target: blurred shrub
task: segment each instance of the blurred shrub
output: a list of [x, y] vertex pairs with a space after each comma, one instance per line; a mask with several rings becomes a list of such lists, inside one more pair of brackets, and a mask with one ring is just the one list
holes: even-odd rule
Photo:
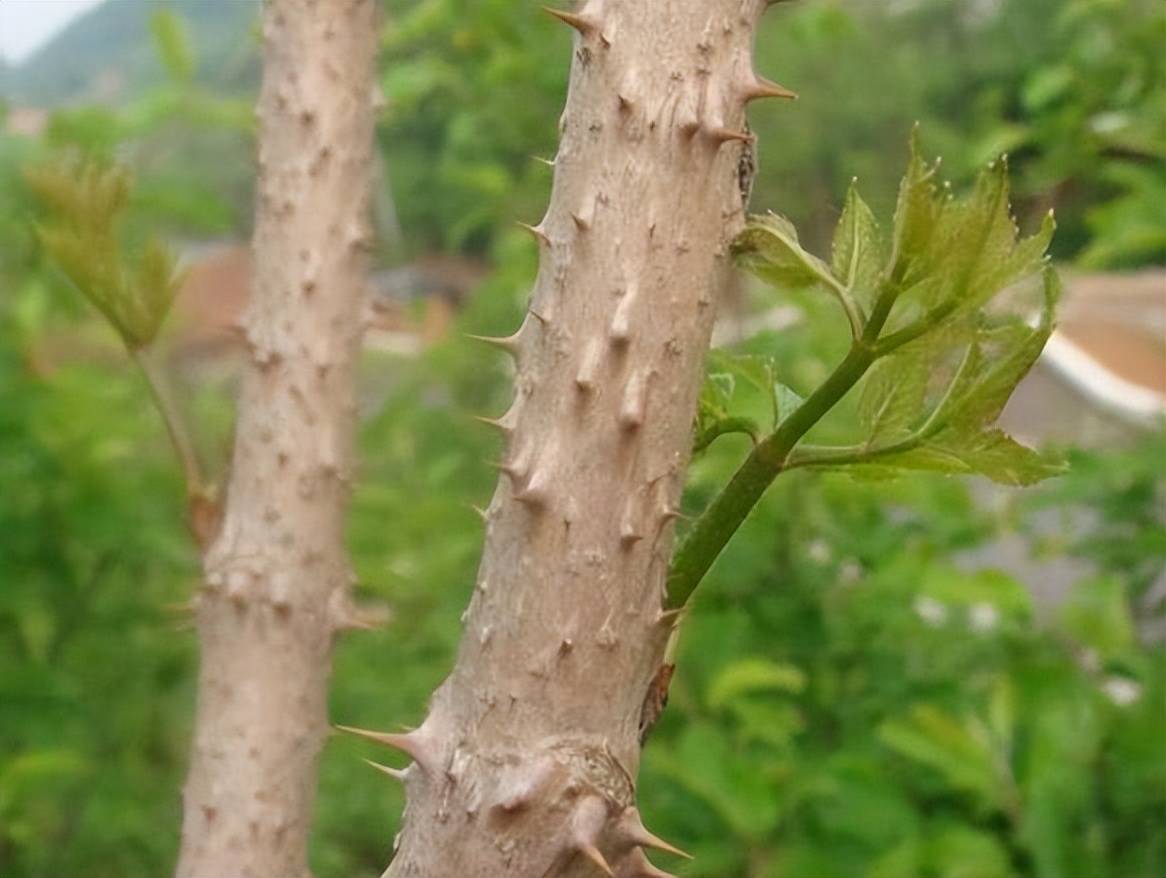
[[[802, 95], [794, 105], [755, 107], [750, 120], [760, 136], [760, 167], [753, 198], [754, 209], [774, 208], [794, 220], [812, 250], [823, 250], [850, 180], [858, 175], [878, 215], [888, 214], [902, 160], [902, 138], [916, 120], [930, 135], [926, 150], [944, 155], [947, 175], [962, 183], [1002, 152], [1010, 152], [1022, 220], [1057, 209], [1060, 226], [1054, 253], [1060, 260], [1078, 256], [1092, 268], [1145, 264], [1166, 258], [1166, 164], [1166, 7], [1158, 0], [918, 0], [896, 4], [843, 0], [818, 0], [804, 4], [782, 4], [767, 16], [756, 46], [757, 67]], [[535, 221], [544, 208], [551, 175], [530, 156], [552, 157], [566, 82], [569, 34], [552, 19], [498, 0], [403, 0], [390, 6], [382, 59], [388, 108], [381, 133], [402, 224], [413, 246], [486, 249], [493, 233], [516, 219]]]

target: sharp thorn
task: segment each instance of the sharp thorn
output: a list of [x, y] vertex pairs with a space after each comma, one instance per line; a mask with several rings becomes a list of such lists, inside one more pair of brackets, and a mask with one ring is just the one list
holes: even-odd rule
[[406, 778], [406, 770], [398, 769], [367, 759], [362, 759], [366, 764], [396, 780], [404, 782]]
[[632, 871], [628, 872], [629, 878], [677, 878], [672, 874], [659, 869], [650, 862], [641, 850], [637, 848], [629, 859]]
[[397, 733], [386, 733], [346, 726], [336, 724], [335, 728], [340, 731], [370, 740], [400, 751], [409, 756], [424, 767], [424, 762], [422, 749], [418, 740], [412, 733], [403, 734]]
[[498, 471], [506, 475], [515, 483], [519, 483], [527, 477], [528, 473], [528, 465], [526, 461], [521, 459], [509, 459], [495, 463], [494, 466]]
[[788, 100], [798, 100], [798, 94], [776, 83], [762, 77], [757, 77], [745, 88], [745, 100], [750, 100], [766, 98], [778, 98]]
[[752, 133], [745, 131], [740, 131], [723, 127], [713, 127], [706, 130], [709, 137], [721, 144], [731, 141], [738, 141], [744, 143], [751, 143], [756, 139]]
[[584, 36], [588, 36], [597, 29], [597, 24], [589, 17], [543, 5], [543, 10], [548, 14], [568, 25]]
[[551, 242], [548, 236], [539, 226], [534, 226], [521, 222], [516, 222], [516, 225], [535, 237], [538, 242], [542, 245], [550, 246]]
[[506, 434], [510, 433], [513, 428], [505, 422], [505, 418], [499, 419], [484, 416], [472, 415], [472, 419], [478, 422], [497, 429]]
[[654, 834], [644, 826], [639, 814], [638, 809], [633, 806], [627, 808], [620, 817], [618, 830], [624, 839], [639, 847], [647, 847], [666, 852], [687, 859], [692, 859], [691, 855], [672, 845]]
[[600, 850], [593, 843], [585, 843], [578, 846], [578, 852], [592, 862], [610, 878], [614, 878], [614, 874], [610, 866]]
[[640, 835], [634, 838], [635, 843], [639, 844], [641, 848], [651, 848], [654, 850], [662, 850], [665, 854], [669, 854], [686, 859], [690, 859], [694, 857], [687, 851], [683, 851], [674, 844], [670, 844], [664, 840], [659, 836], [652, 833], [645, 828]]
[[502, 337], [485, 336], [467, 333], [465, 337], [491, 346], [500, 349], [513, 356], [517, 356], [519, 348], [517, 335]]

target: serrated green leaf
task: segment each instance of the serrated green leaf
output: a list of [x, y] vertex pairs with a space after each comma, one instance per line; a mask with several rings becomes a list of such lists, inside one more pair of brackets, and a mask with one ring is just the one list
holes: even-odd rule
[[979, 474], [1008, 486], [1026, 486], [1063, 473], [1066, 465], [1056, 456], [1041, 454], [1018, 443], [1002, 431], [993, 430], [978, 434], [962, 435], [953, 430], [948, 430], [910, 450], [879, 457], [870, 464], [874, 471], [868, 475], [885, 477], [891, 474], [887, 470], [918, 470], [949, 474]]
[[1004, 336], [1005, 346], [994, 363], [976, 363], [980, 374], [968, 379], [951, 397], [943, 418], [963, 430], [980, 430], [996, 422], [1019, 382], [1025, 377], [1039, 358], [1052, 332], [1055, 306], [1060, 294], [1060, 285], [1055, 272], [1048, 268], [1044, 273], [1045, 287], [1044, 307], [1037, 327], [1033, 329], [1022, 328]]
[[[1002, 158], [981, 172], [971, 193], [958, 200], [936, 192], [933, 185], [925, 196], [923, 183], [916, 186], [916, 198], [901, 222], [914, 224], [896, 231], [905, 248], [897, 253], [892, 275], [903, 278], [903, 300], [915, 300], [927, 307], [945, 306], [957, 312], [974, 311], [1009, 286], [1039, 271], [1056, 225], [1049, 213], [1037, 233], [1021, 240], [1010, 208], [1007, 160]], [[930, 198], [930, 209], [923, 205], [924, 198]]]
[[884, 265], [884, 256], [880, 233], [873, 213], [858, 193], [856, 184], [851, 183], [842, 216], [835, 231], [832, 247], [832, 273], [847, 289], [857, 293], [862, 300], [868, 301], [872, 298]]
[[948, 204], [936, 229], [933, 258], [935, 270], [948, 278], [945, 295], [971, 299], [978, 303], [984, 300], [984, 290], [991, 286], [997, 267], [1008, 260], [1016, 240], [1017, 230], [1010, 211], [1009, 196], [1010, 187], [1006, 160], [1000, 159], [979, 174], [972, 194]]
[[802, 247], [793, 224], [782, 216], [771, 213], [766, 215], [753, 217], [747, 229], [738, 236], [734, 243], [734, 250], [745, 266], [767, 282], [786, 289], [797, 289], [821, 285], [835, 287], [839, 285], [827, 265]]
[[865, 379], [858, 404], [858, 415], [865, 432], [864, 443], [867, 448], [897, 438], [910, 431], [923, 417], [925, 400], [932, 365], [930, 348], [921, 340], [906, 347], [895, 355], [876, 364]]
[[935, 177], [936, 167], [926, 165], [920, 155], [918, 128], [913, 131], [910, 143], [910, 154], [907, 171], [901, 183], [894, 218], [892, 277], [906, 287], [913, 285], [928, 266], [924, 259], [938, 219], [944, 204], [936, 195]]

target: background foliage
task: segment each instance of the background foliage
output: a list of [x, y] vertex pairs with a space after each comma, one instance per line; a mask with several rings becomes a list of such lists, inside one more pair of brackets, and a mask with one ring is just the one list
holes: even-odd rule
[[[1136, 633], [1154, 622], [1145, 596], [1166, 565], [1166, 438], [1152, 434], [1135, 446], [1099, 454], [1070, 450], [1071, 474], [1046, 486], [986, 503], [980, 486], [928, 477], [871, 485], [811, 472], [784, 476], [714, 569], [686, 625], [671, 703], [647, 748], [641, 792], [650, 824], [698, 855], [680, 874], [769, 878], [1157, 878], [1166, 872], [1165, 654]], [[114, 338], [47, 264], [33, 233], [36, 208], [23, 170], [63, 151], [121, 159], [137, 173], [126, 229], [131, 242], [157, 230], [178, 243], [247, 233], [254, 46], [246, 6], [181, 1], [178, 18], [149, 19], [157, 4], [108, 3], [26, 66], [0, 78], [13, 106], [59, 103], [42, 138], [0, 135], [0, 765], [0, 874], [29, 878], [67, 873], [122, 878], [166, 874], [175, 853], [196, 647], [171, 606], [187, 599], [198, 570], [181, 518], [182, 486], [142, 380], [118, 355]], [[1158, 0], [922, 0], [895, 4], [821, 1], [777, 6], [758, 42], [759, 68], [802, 94], [795, 106], [755, 111], [762, 163], [753, 203], [791, 216], [811, 249], [824, 253], [853, 175], [879, 215], [889, 214], [910, 124], [922, 119], [927, 150], [945, 155], [945, 172], [959, 183], [1000, 151], [1009, 150], [1022, 228], [1057, 207], [1056, 257], [1085, 266], [1132, 267], [1166, 260], [1166, 11]], [[550, 176], [530, 155], [552, 155], [570, 49], [565, 30], [504, 0], [401, 0], [386, 7], [382, 85], [389, 103], [379, 132], [403, 240], [384, 249], [387, 263], [434, 249], [475, 254], [497, 268], [459, 316], [463, 329], [489, 333], [515, 326], [533, 273], [533, 253], [511, 221], [535, 219], [544, 207]], [[417, 360], [369, 355], [360, 483], [349, 536], [366, 598], [390, 602], [395, 618], [386, 630], [347, 638], [340, 646], [331, 708], [334, 719], [378, 728], [416, 721], [451, 660], [482, 540], [473, 504], [489, 497], [494, 439], [464, 415], [504, 410], [509, 394], [505, 365], [455, 336]], [[359, 763], [360, 744], [337, 740], [325, 750], [313, 860], [320, 876], [379, 875], [403, 804], [401, 794]], [[745, 350], [771, 356], [794, 391], [815, 385], [846, 338], [829, 302], [798, 299], [802, 323], [751, 339]], [[985, 562], [997, 538], [1023, 539], [1034, 557], [1074, 558], [1080, 580], [1059, 609], [1035, 604], [1026, 587]], [[695, 465], [687, 504], [701, 508], [749, 447], [739, 435], [720, 439]], [[206, 446], [226, 446], [230, 400], [209, 390], [197, 398]], [[100, 106], [77, 87], [96, 68], [122, 72], [124, 88]]]

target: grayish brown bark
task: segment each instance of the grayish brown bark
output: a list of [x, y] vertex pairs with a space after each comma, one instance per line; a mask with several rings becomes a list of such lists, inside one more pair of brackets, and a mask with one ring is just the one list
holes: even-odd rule
[[183, 878], [295, 878], [308, 875], [307, 838], [316, 783], [317, 755], [326, 732], [325, 701], [334, 633], [352, 624], [350, 569], [343, 542], [355, 420], [354, 379], [370, 231], [367, 222], [373, 122], [372, 93], [376, 36], [374, 0], [268, 0], [263, 24], [265, 68], [259, 106], [259, 178], [252, 295], [245, 327], [251, 355], [241, 389], [235, 447], [222, 524], [204, 559], [205, 581], [198, 604], [198, 625], [202, 654], [193, 759], [183, 794], [182, 846], [177, 874]]
[[423, 726], [406, 735], [367, 734], [408, 753], [415, 761], [404, 773], [410, 803], [389, 877], [443, 877], [658, 875], [640, 849], [659, 845], [640, 824], [634, 802], [642, 710], [675, 620], [662, 611], [662, 592], [692, 435], [693, 414], [720, 290], [729, 272], [729, 242], [743, 222], [744, 106], [750, 98], [782, 95], [751, 70], [751, 43], [765, 0], [590, 0], [576, 13], [559, 14], [578, 34], [549, 211], [534, 231], [542, 257], [529, 315], [516, 335], [497, 342], [517, 357], [516, 401], [497, 424], [508, 435], [503, 474], [487, 513], [487, 542], [455, 669], [435, 695]]

